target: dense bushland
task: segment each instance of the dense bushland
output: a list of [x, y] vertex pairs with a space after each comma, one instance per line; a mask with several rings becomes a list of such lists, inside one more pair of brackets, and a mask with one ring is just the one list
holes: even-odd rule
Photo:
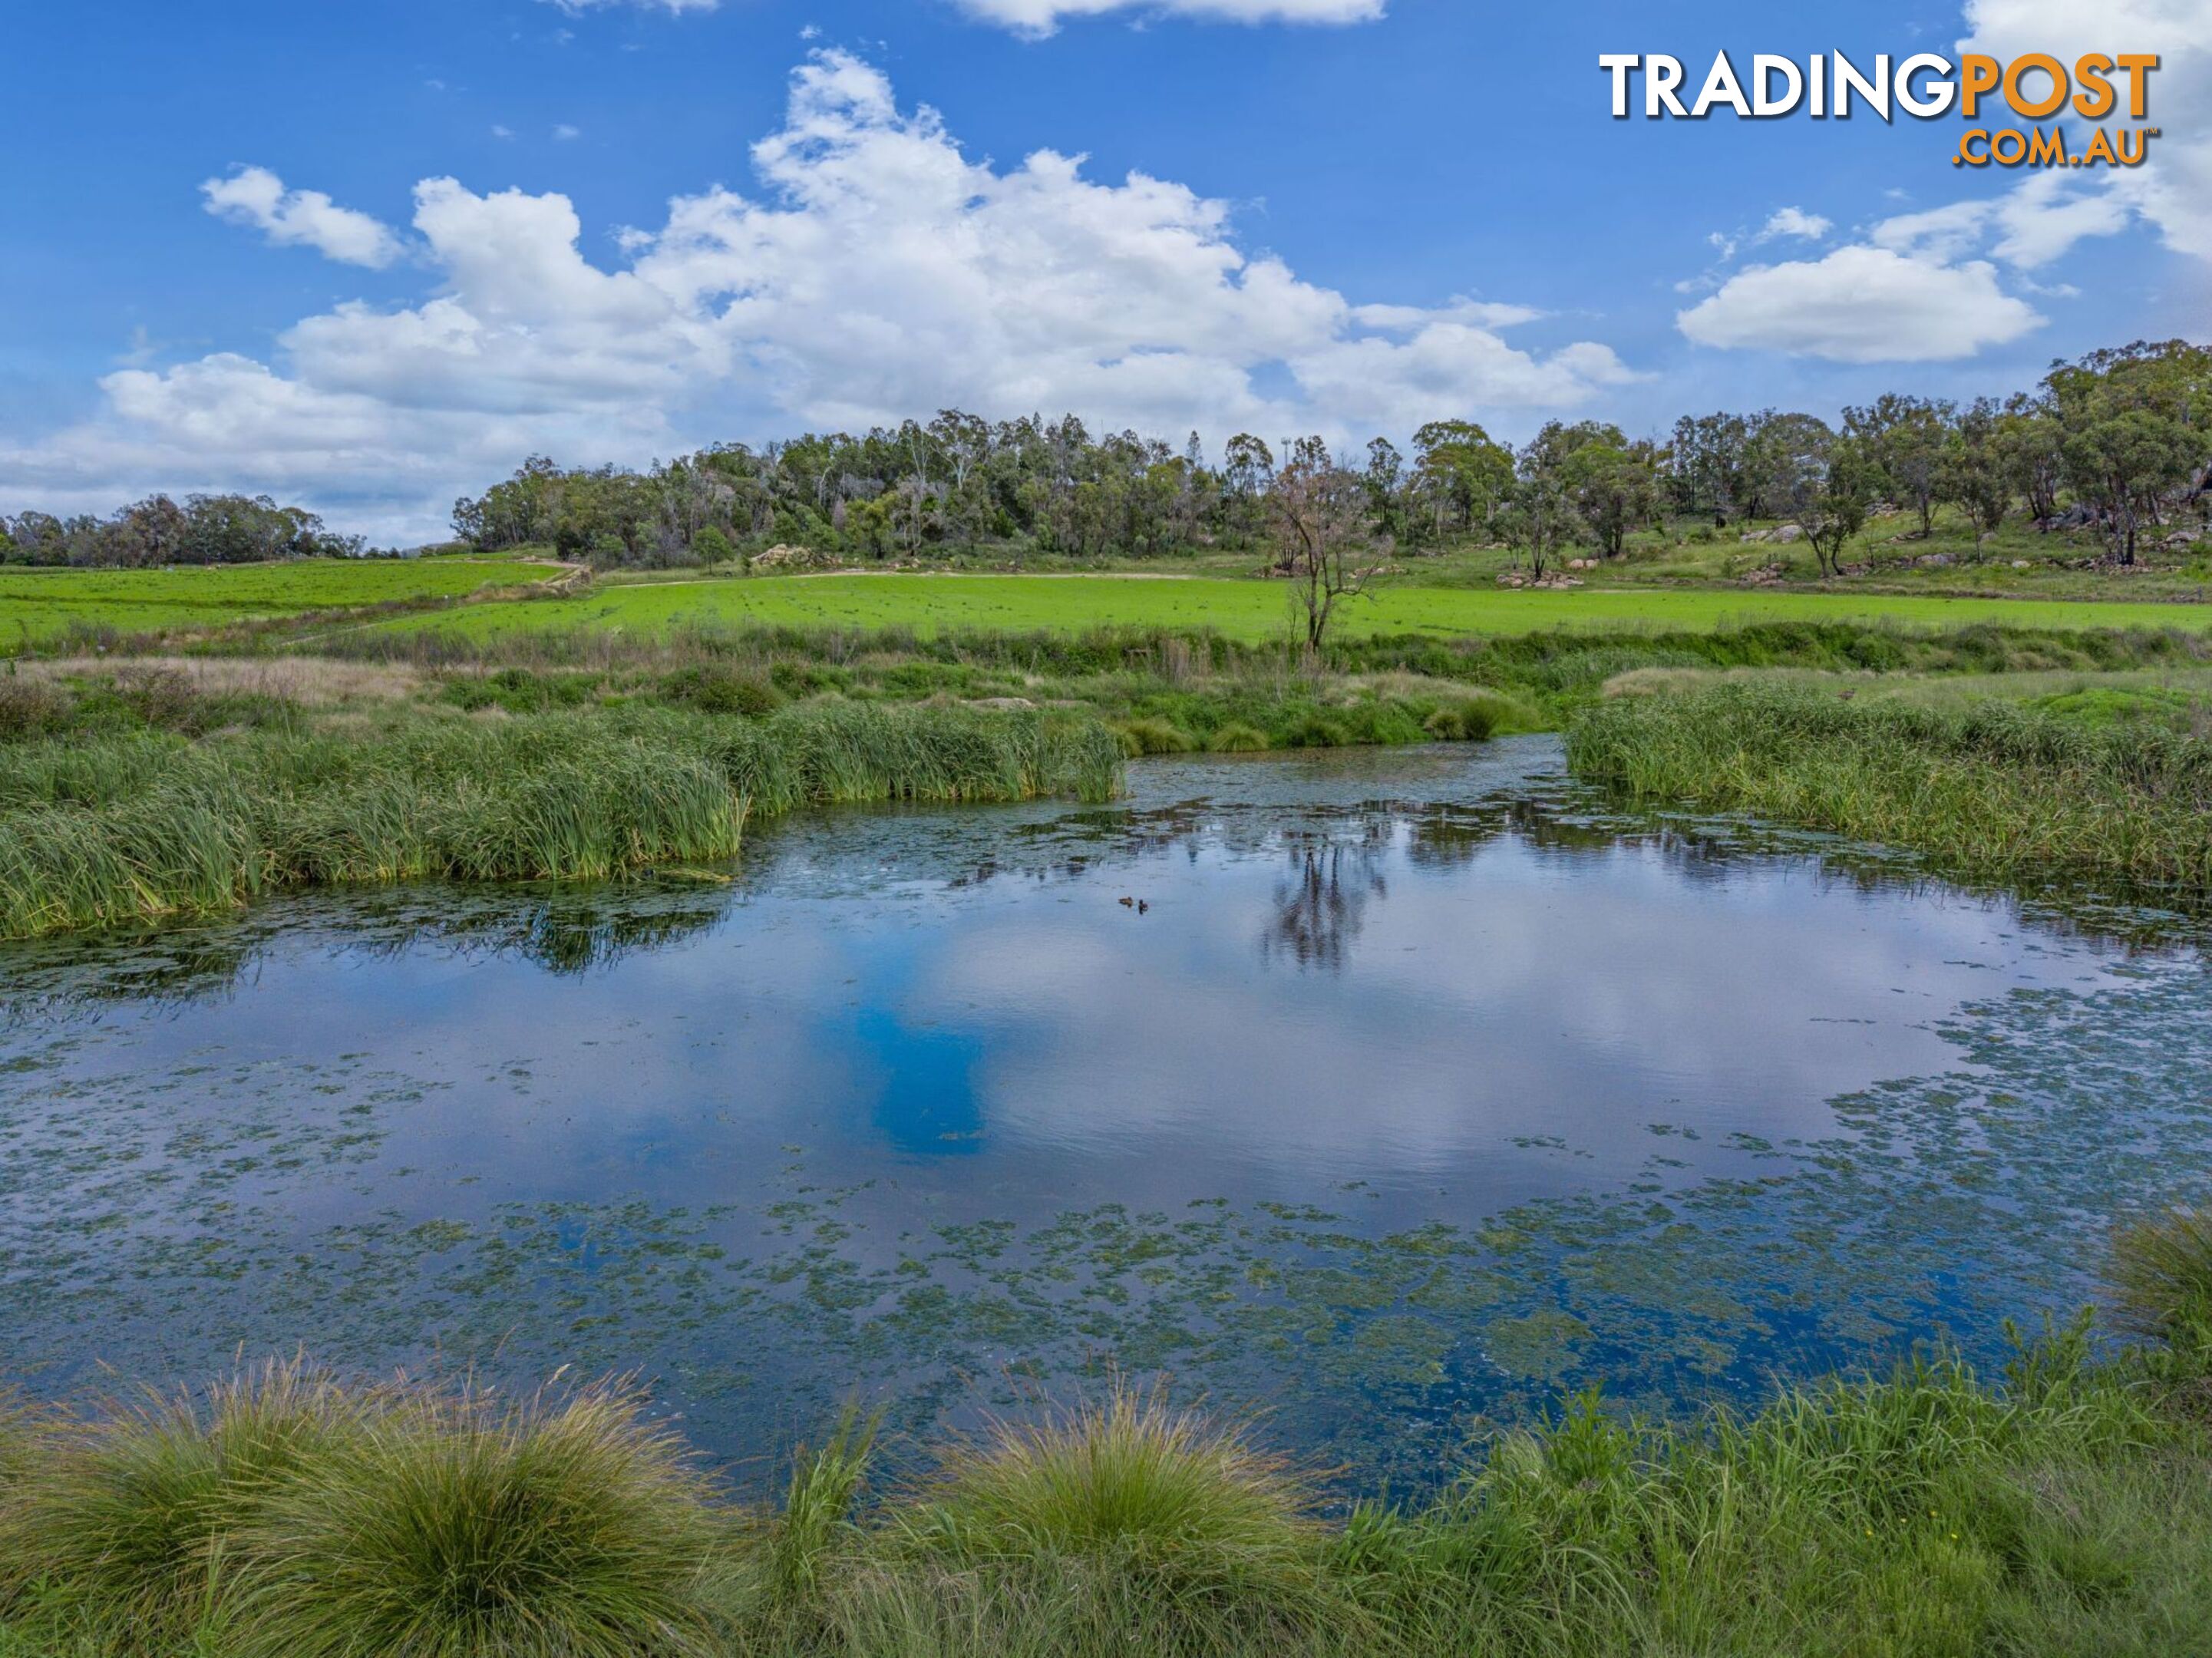
[[64, 519], [33, 510], [0, 519], [0, 565], [115, 568], [249, 563], [291, 557], [359, 557], [371, 553], [362, 537], [331, 532], [319, 515], [301, 507], [280, 505], [269, 496], [192, 494], [180, 504], [165, 495], [153, 495], [106, 517], [82, 513]]
[[1210, 1654], [1782, 1655], [2171, 1654], [2212, 1646], [2212, 1439], [2202, 1408], [2212, 1369], [2212, 1232], [2184, 1213], [2122, 1234], [2114, 1277], [2122, 1321], [2143, 1344], [2097, 1354], [2087, 1318], [2022, 1341], [2001, 1379], [1928, 1355], [1881, 1377], [1787, 1387], [1765, 1408], [1667, 1424], [1624, 1421], [1584, 1394], [1541, 1425], [1499, 1436], [1423, 1502], [1341, 1504], [1316, 1471], [1268, 1451], [1257, 1434], [1123, 1388], [1090, 1406], [1006, 1424], [900, 1460], [920, 1472], [883, 1476], [867, 1425], [849, 1419], [822, 1446], [799, 1453], [780, 1503], [730, 1501], [628, 1392], [598, 1387], [515, 1400], [416, 1384], [351, 1388], [297, 1364], [270, 1366], [206, 1393], [86, 1412], [0, 1410], [0, 1653], [13, 1658], [416, 1654], [450, 1658], [630, 1658], [630, 1655]]
[[2054, 367], [2034, 392], [1959, 405], [1899, 391], [1844, 411], [1839, 428], [1811, 413], [1771, 410], [1683, 416], [1666, 444], [1632, 437], [1607, 421], [1550, 422], [1517, 450], [1449, 411], [1411, 432], [1411, 455], [1377, 435], [1358, 455], [1333, 456], [1319, 438], [1294, 440], [1282, 454], [1250, 432], [1229, 436], [1212, 462], [1198, 433], [1176, 444], [1133, 431], [1094, 433], [1079, 416], [992, 421], [956, 409], [862, 434], [811, 433], [763, 445], [720, 444], [640, 473], [610, 466], [563, 468], [540, 456], [454, 509], [455, 531], [481, 550], [544, 544], [596, 564], [726, 564], [773, 542], [831, 558], [912, 559], [989, 546], [1012, 556], [1139, 557], [1260, 547], [1285, 562], [1296, 559], [1297, 501], [1319, 478], [1346, 504], [1362, 546], [1410, 550], [1504, 541], [1538, 577], [1572, 544], [1618, 560], [1634, 535], [1680, 516], [1715, 527], [1752, 518], [1788, 521], [1826, 575], [1841, 573], [1845, 549], [1881, 502], [1915, 515], [1924, 540], [1941, 502], [1971, 520], [1973, 549], [2015, 512], [2045, 528], [2066, 521], [2100, 532], [2115, 564], [2135, 564], [2140, 541], [2155, 530], [2201, 534], [2212, 444], [2212, 351], [2179, 339], [2101, 349]]

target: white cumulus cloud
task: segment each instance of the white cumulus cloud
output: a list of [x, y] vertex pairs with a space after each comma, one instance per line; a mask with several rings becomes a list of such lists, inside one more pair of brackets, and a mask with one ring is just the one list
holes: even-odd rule
[[1587, 339], [1540, 352], [1504, 337], [1538, 316], [1528, 307], [1462, 300], [1436, 307], [1353, 301], [1237, 242], [1226, 204], [1139, 172], [1113, 184], [1086, 178], [1079, 158], [1042, 149], [1006, 169], [967, 157], [933, 110], [902, 110], [884, 75], [859, 58], [823, 51], [794, 72], [785, 123], [751, 149], [759, 195], [720, 187], [673, 199], [659, 228], [623, 232], [611, 266], [584, 257], [585, 227], [568, 197], [429, 179], [416, 186], [413, 232], [431, 287], [412, 304], [343, 303], [284, 330], [270, 361], [230, 355], [108, 375], [104, 410], [88, 422], [0, 453], [0, 484], [52, 505], [107, 506], [142, 489], [251, 485], [337, 508], [343, 522], [381, 534], [434, 534], [454, 493], [478, 489], [535, 449], [580, 462], [647, 459], [703, 440], [891, 422], [957, 404], [991, 416], [1064, 412], [1161, 434], [1317, 431], [1346, 441], [1448, 414], [1497, 419], [1583, 404], [1632, 376], [1609, 346]]
[[1876, 246], [1850, 246], [1819, 259], [1748, 268], [1730, 277], [1712, 295], [1677, 318], [1681, 332], [1696, 343], [1723, 348], [1767, 349], [1850, 363], [1957, 360], [2022, 337], [2045, 320], [2032, 307], [1999, 289], [1994, 267], [1984, 260], [1947, 265]]
[[2115, 210], [2133, 210], [2154, 225], [2170, 248], [2212, 261], [2212, 0], [2105, 0], [2093, 7], [2075, 0], [1966, 0], [1965, 16], [1969, 33], [1958, 48], [2007, 60], [2027, 52], [2045, 52], [2069, 64], [2089, 51], [2157, 52], [2162, 63], [2148, 77], [2148, 113], [2140, 124], [2130, 117], [2124, 99], [2105, 126], [2154, 125], [2161, 130], [2141, 167], [2084, 169], [2085, 177], [2064, 176], [2065, 195], [2106, 199]]
[[[2150, 76], [2148, 124], [2161, 128], [2142, 166], [2012, 173], [2002, 192], [1886, 217], [1864, 232], [1864, 244], [1838, 249], [1824, 258], [1749, 268], [1731, 276], [1676, 320], [1685, 336], [1706, 345], [1770, 349], [1848, 361], [1954, 360], [2021, 337], [2044, 320], [2030, 304], [1999, 287], [1996, 265], [2008, 267], [2013, 288], [2055, 299], [2076, 296], [2070, 284], [2031, 276], [2061, 260], [2085, 239], [2115, 235], [2144, 222], [2173, 250], [2212, 261], [2212, 0], [2117, 0], [2092, 10], [2072, 0], [1967, 0], [1961, 50], [2009, 59], [2027, 52], [2047, 52], [2069, 64], [2087, 51], [2159, 52], [2162, 65]], [[1776, 213], [1756, 239], [1827, 232], [1829, 222], [1790, 207]], [[1711, 273], [1676, 284], [1677, 292], [1698, 293], [1713, 281]], [[2106, 125], [2136, 124], [2124, 100]]]
[[384, 268], [397, 260], [403, 250], [398, 236], [373, 216], [337, 205], [326, 193], [313, 191], [288, 190], [278, 175], [263, 167], [241, 167], [227, 178], [208, 179], [200, 186], [207, 211], [229, 222], [259, 228], [273, 244], [311, 246], [331, 259], [372, 268]]
[[1826, 217], [1806, 212], [1793, 205], [1776, 210], [1759, 233], [1759, 240], [1765, 240], [1784, 236], [1808, 240], [1818, 240], [1826, 235], [1832, 228], [1832, 222]]

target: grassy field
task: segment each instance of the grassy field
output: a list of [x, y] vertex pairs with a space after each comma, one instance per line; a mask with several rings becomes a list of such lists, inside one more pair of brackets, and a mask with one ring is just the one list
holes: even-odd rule
[[0, 655], [11, 654], [78, 628], [127, 635], [216, 627], [240, 621], [465, 595], [489, 587], [537, 580], [552, 573], [507, 559], [442, 559], [401, 561], [304, 560], [268, 564], [126, 570], [0, 568]]
[[[1080, 632], [1100, 627], [1212, 629], [1234, 639], [1278, 638], [1288, 629], [1291, 595], [1284, 585], [1246, 580], [902, 574], [784, 577], [604, 585], [573, 599], [486, 607], [375, 624], [396, 629], [447, 629], [469, 637], [581, 628], [656, 632], [683, 624], [908, 629], [924, 635], [952, 629]], [[2212, 632], [2212, 605], [1761, 592], [1584, 589], [1536, 592], [1437, 588], [1397, 585], [1345, 605], [1338, 626], [1340, 637], [1507, 635], [1560, 628], [1706, 629], [1753, 622], [1884, 620], [1916, 626], [1957, 627], [1980, 621], [2029, 628], [2177, 627]]]

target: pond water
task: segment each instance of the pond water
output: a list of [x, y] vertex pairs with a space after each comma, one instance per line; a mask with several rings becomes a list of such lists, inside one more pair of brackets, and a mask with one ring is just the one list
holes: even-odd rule
[[1270, 1438], [1401, 1489], [1432, 1480], [1467, 1439], [1593, 1382], [1639, 1408], [1757, 1399], [1778, 1376], [1884, 1361], [1934, 1339], [2000, 1362], [2002, 1321], [2091, 1299], [2113, 1221], [2201, 1192], [2212, 1165], [2212, 983], [2189, 918], [1961, 891], [1867, 849], [1738, 823], [1617, 812], [1566, 779], [1555, 741], [1519, 738], [1485, 746], [1139, 763], [1115, 805], [845, 811], [770, 826], [724, 881], [686, 878], [569, 890], [422, 889], [288, 898], [223, 924], [0, 948], [0, 1363], [42, 1392], [212, 1376], [245, 1355], [306, 1350], [339, 1366], [538, 1379], [560, 1366], [635, 1372], [702, 1448], [751, 1472], [854, 1400], [913, 1430], [1069, 1395], [1116, 1371], [1265, 1416]]

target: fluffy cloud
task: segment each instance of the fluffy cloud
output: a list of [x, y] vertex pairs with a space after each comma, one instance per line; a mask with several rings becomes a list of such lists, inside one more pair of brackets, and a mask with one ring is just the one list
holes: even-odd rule
[[1832, 228], [1832, 222], [1824, 216], [1808, 213], [1795, 206], [1787, 206], [1778, 210], [1771, 215], [1760, 232], [1758, 239], [1762, 241], [1784, 236], [1808, 240], [1818, 240], [1826, 235]]
[[1955, 360], [2020, 337], [2045, 321], [2030, 306], [2000, 291], [1993, 266], [1981, 260], [1953, 266], [1882, 248], [1852, 245], [1819, 259], [1751, 268], [1735, 275], [1711, 296], [1677, 318], [1681, 332], [1695, 343], [1716, 347], [1765, 349], [1850, 363]]
[[1917, 258], [1948, 262], [1979, 249], [1994, 237], [1993, 256], [2020, 270], [2035, 270], [2057, 260], [2084, 238], [2117, 234], [2127, 227], [2130, 216], [2126, 204], [2112, 192], [2081, 190], [2068, 175], [2047, 173], [2031, 175], [2002, 197], [1968, 201], [1883, 220], [1868, 234], [1874, 246]]
[[1632, 377], [1608, 346], [1585, 340], [1543, 354], [1510, 344], [1500, 331], [1534, 319], [1528, 307], [1462, 301], [1439, 307], [1356, 303], [1236, 244], [1225, 204], [1139, 173], [1113, 185], [1085, 178], [1079, 159], [1043, 149], [1005, 171], [966, 158], [933, 110], [901, 111], [883, 74], [846, 53], [820, 52], [795, 72], [785, 125], [752, 148], [761, 198], [720, 188], [672, 201], [663, 226], [622, 234], [623, 262], [605, 269], [579, 251], [584, 228], [568, 198], [429, 179], [416, 186], [412, 230], [437, 289], [397, 310], [356, 301], [301, 321], [280, 336], [276, 364], [231, 355], [109, 375], [100, 416], [27, 447], [0, 451], [0, 480], [42, 501], [105, 506], [141, 488], [250, 483], [347, 510], [344, 521], [383, 535], [434, 533], [447, 501], [540, 449], [579, 460], [644, 459], [712, 438], [888, 422], [955, 404], [992, 415], [1063, 410], [1163, 433], [1318, 430], [1344, 440], [1436, 416], [1570, 408]]
[[[2001, 290], [1991, 259], [2011, 268], [2014, 288], [2057, 297], [2074, 294], [2065, 283], [2039, 283], [2026, 276], [2056, 263], [2084, 239], [2118, 234], [2140, 218], [2154, 227], [2169, 247], [2212, 261], [2212, 0], [2118, 0], [2091, 11], [2072, 0], [1966, 0], [1967, 36], [1959, 48], [2008, 59], [2029, 52], [2049, 52], [2067, 62], [2090, 50], [2159, 50], [2164, 61], [2152, 80], [2151, 120], [2162, 129], [2147, 162], [2132, 169], [2030, 173], [2001, 194], [1892, 216], [1872, 226], [1863, 245], [1841, 248], [1822, 259], [1747, 269], [1725, 280], [1705, 301], [1677, 316], [1681, 332], [1701, 344], [1771, 349], [1851, 362], [1955, 359], [2021, 337], [2044, 320], [2029, 304]], [[1755, 240], [1826, 231], [1827, 221], [1785, 208]], [[1695, 293], [1712, 282], [1711, 274], [1675, 284], [1679, 292]], [[1735, 243], [1717, 238], [1725, 260]]]
[[[2074, 0], [1966, 0], [1965, 15], [1969, 32], [1959, 49], [2008, 58], [2032, 51], [2049, 53], [2068, 63], [2088, 51], [2157, 52], [2163, 61], [2150, 80], [2149, 123], [2162, 129], [2144, 164], [2136, 168], [2098, 170], [2096, 179], [2064, 178], [2064, 188], [2048, 194], [2102, 202], [2112, 211], [2136, 210], [2157, 228], [2168, 246], [2212, 261], [2212, 0], [2110, 0], [2092, 8]], [[2055, 188], [2062, 175], [2046, 175]]]
[[391, 230], [370, 215], [336, 205], [329, 196], [319, 191], [288, 190], [277, 174], [260, 167], [244, 167], [226, 179], [210, 179], [200, 186], [207, 211], [228, 222], [259, 228], [273, 244], [311, 246], [333, 260], [374, 268], [387, 267], [401, 255], [401, 242]]

